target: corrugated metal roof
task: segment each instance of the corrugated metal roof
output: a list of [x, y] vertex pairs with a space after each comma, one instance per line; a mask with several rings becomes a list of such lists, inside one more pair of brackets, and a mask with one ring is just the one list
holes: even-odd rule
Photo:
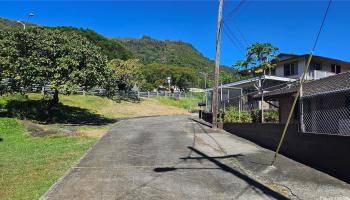
[[[350, 90], [350, 72], [344, 72], [346, 73], [342, 73], [324, 78], [317, 80], [311, 81], [304, 83], [303, 88], [303, 97], [308, 97], [316, 95], [339, 92], [346, 90]], [[289, 87], [285, 87], [272, 91], [265, 93], [264, 94], [265, 97], [269, 97], [271, 98], [280, 96], [285, 95], [289, 95], [297, 92], [297, 90], [299, 86], [297, 85], [292, 85]]]
[[303, 92], [303, 96], [309, 96], [318, 95], [324, 93], [329, 93], [341, 91], [346, 90], [350, 90], [350, 72], [344, 72], [346, 73], [342, 73], [324, 78], [317, 80], [308, 82], [304, 84]]

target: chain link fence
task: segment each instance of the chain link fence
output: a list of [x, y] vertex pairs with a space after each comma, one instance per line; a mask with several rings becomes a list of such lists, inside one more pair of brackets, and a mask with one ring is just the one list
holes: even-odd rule
[[301, 98], [301, 116], [302, 114], [301, 123], [303, 132], [309, 133], [324, 134], [346, 136], [350, 136], [350, 89], [346, 90], [331, 92], [327, 92], [310, 96], [305, 96]]

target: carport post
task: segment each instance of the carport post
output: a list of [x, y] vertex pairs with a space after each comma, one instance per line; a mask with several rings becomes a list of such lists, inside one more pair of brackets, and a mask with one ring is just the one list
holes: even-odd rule
[[221, 82], [220, 95], [220, 100], [222, 104], [223, 98], [222, 89], [223, 85], [222, 87], [222, 82]]
[[242, 88], [240, 88], [241, 94], [240, 93], [239, 104], [239, 120], [241, 123], [241, 115], [242, 105], [242, 101], [243, 93]]

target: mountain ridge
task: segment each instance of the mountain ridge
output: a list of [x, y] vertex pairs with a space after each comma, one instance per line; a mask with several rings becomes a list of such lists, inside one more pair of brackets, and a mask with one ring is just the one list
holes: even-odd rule
[[[93, 30], [68, 26], [40, 26], [41, 27], [53, 29], [60, 29], [63, 31], [74, 32], [85, 37], [93, 43], [101, 48], [101, 50], [109, 59], [113, 59], [117, 58], [125, 60], [132, 58], [137, 58], [145, 65], [154, 63], [165, 64], [171, 66], [189, 67], [194, 68], [199, 75], [202, 72], [209, 74], [213, 73], [215, 64], [216, 63], [205, 56], [190, 43], [179, 40], [159, 40], [146, 36], [140, 38], [122, 37], [106, 37], [98, 33]], [[223, 78], [223, 82], [229, 82], [237, 79], [237, 75], [235, 70], [229, 67], [221, 65], [221, 73]], [[5, 18], [0, 18], [0, 29], [9, 28], [21, 28], [22, 26], [20, 23], [14, 20], [10, 20]], [[39, 26], [32, 23], [26, 23], [28, 27]]]

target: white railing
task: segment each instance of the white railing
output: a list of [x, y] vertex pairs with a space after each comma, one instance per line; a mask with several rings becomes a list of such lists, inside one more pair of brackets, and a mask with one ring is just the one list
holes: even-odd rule
[[309, 74], [306, 74], [306, 80], [315, 80], [323, 78], [330, 76], [335, 75], [335, 73], [327, 71], [315, 70], [311, 70], [307, 73]]

